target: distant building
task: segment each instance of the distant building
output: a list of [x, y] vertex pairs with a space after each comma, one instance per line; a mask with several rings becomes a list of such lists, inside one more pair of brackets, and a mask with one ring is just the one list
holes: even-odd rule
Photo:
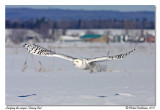
[[63, 42], [75, 42], [80, 41], [82, 40], [78, 37], [68, 36], [60, 36], [60, 41]]
[[129, 38], [129, 36], [127, 35], [115, 35], [114, 37], [113, 35], [111, 39], [110, 37], [112, 43], [113, 42], [118, 42], [122, 43], [123, 42], [127, 42]]
[[139, 43], [142, 43], [146, 41], [146, 38], [144, 37], [138, 37], [139, 36], [135, 37], [138, 38], [134, 41], [136, 42]]
[[155, 42], [155, 36], [149, 34], [145, 36], [146, 40], [146, 42], [150, 43]]
[[96, 34], [87, 34], [85, 35], [84, 35], [80, 37], [83, 41], [92, 42], [103, 42], [103, 40], [102, 35]]

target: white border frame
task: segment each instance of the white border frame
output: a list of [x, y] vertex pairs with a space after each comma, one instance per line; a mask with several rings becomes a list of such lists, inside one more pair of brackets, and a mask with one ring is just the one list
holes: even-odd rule
[[[118, 0], [77, 0], [1, 0], [0, 3], [0, 44], [1, 44], [0, 48], [1, 52], [0, 57], [1, 67], [0, 87], [1, 87], [0, 94], [1, 99], [0, 102], [0, 109], [3, 110], [4, 110], [6, 106], [5, 103], [5, 5], [155, 5], [156, 7], [156, 46], [156, 105], [155, 109], [159, 109], [160, 110], [160, 104], [158, 98], [160, 98], [160, 85], [159, 87], [160, 79], [159, 81], [160, 76], [159, 73], [160, 75], [159, 67], [158, 69], [157, 65], [159, 65], [160, 58], [157, 56], [160, 56], [159, 48], [160, 42], [160, 5], [159, 0]], [[72, 110], [79, 109], [90, 109], [94, 110], [101, 109], [105, 110], [108, 109], [112, 110], [115, 109], [121, 110], [122, 109], [126, 109], [125, 107], [117, 106], [76, 106], [63, 106], [61, 107], [57, 106], [51, 107], [53, 106], [47, 106], [49, 107], [44, 106], [43, 109], [47, 110], [60, 109], [67, 109]]]

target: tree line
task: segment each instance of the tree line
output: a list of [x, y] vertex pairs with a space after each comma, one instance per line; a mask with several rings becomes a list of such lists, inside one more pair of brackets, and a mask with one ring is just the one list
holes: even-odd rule
[[6, 20], [6, 28], [10, 28], [19, 29], [17, 28], [26, 29], [50, 29], [48, 28], [53, 29], [106, 29], [110, 28], [115, 29], [155, 29], [155, 23], [154, 21], [150, 21], [145, 18], [144, 18], [141, 20], [138, 19], [134, 20], [129, 19], [123, 20], [111, 19], [99, 20], [101, 19], [89, 20], [82, 19], [74, 20], [64, 20], [58, 21], [52, 20], [48, 20], [44, 17], [42, 17], [42, 18], [26, 20]]

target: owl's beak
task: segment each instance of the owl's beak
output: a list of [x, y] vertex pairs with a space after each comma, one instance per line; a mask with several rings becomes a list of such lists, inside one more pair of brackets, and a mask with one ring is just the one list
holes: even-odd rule
[[27, 44], [24, 44], [23, 47], [26, 47]]

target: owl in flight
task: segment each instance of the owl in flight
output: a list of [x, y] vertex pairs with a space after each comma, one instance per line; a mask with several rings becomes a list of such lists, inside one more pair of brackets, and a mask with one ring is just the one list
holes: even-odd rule
[[87, 70], [88, 70], [92, 73], [93, 72], [101, 72], [102, 70], [102, 69], [98, 67], [97, 63], [100, 62], [108, 61], [113, 60], [117, 60], [122, 59], [130, 54], [136, 50], [134, 49], [128, 52], [122, 54], [111, 56], [107, 56], [92, 58], [76, 58], [66, 55], [57, 53], [50, 50], [44, 48], [35, 44], [24, 44], [23, 46], [26, 48], [29, 53], [36, 55], [51, 57], [57, 57], [70, 61], [74, 64], [74, 66], [80, 69]]

